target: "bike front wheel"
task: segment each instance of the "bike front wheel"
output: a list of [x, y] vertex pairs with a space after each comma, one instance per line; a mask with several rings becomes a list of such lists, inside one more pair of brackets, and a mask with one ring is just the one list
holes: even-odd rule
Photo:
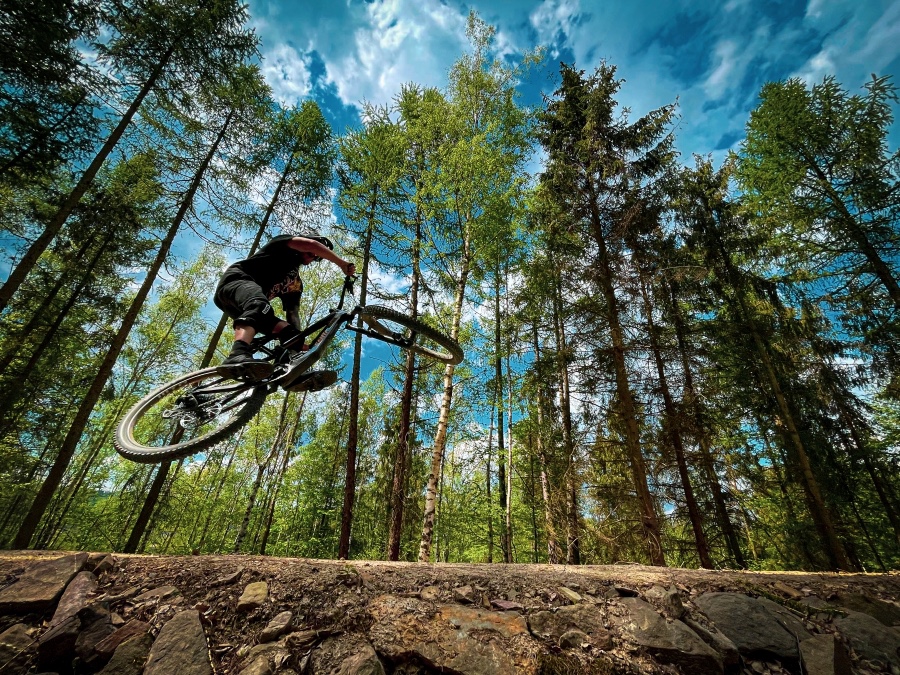
[[224, 378], [217, 374], [215, 368], [209, 368], [184, 375], [152, 392], [135, 404], [121, 420], [116, 430], [114, 445], [118, 453], [129, 460], [141, 463], [157, 463], [185, 457], [209, 448], [224, 440], [252, 419], [260, 409], [268, 393], [267, 386]]
[[458, 364], [463, 360], [464, 354], [458, 343], [438, 330], [417, 319], [405, 315], [395, 310], [381, 306], [369, 306], [362, 308], [360, 316], [364, 324], [391, 343], [448, 364]]

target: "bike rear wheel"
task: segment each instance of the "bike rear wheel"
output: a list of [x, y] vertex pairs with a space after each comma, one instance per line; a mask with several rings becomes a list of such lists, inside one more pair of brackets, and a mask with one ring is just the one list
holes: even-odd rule
[[376, 333], [390, 339], [393, 343], [410, 350], [448, 364], [458, 364], [463, 360], [464, 354], [457, 342], [436, 329], [419, 320], [405, 315], [395, 310], [381, 306], [368, 306], [361, 309], [360, 316], [364, 324]]
[[266, 385], [238, 381], [224, 378], [217, 374], [215, 367], [185, 374], [152, 392], [132, 407], [121, 420], [116, 430], [114, 445], [118, 453], [131, 461], [142, 463], [157, 463], [185, 457], [209, 448], [224, 440], [252, 419], [260, 409], [268, 393]]

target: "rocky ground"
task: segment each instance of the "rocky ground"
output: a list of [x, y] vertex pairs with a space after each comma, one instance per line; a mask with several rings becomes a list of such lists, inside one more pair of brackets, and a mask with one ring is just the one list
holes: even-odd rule
[[30, 673], [128, 675], [221, 674], [268, 675], [315, 674], [354, 675], [455, 673], [612, 674], [764, 674], [825, 675], [885, 673], [900, 675], [900, 574], [761, 573], [653, 568], [641, 566], [451, 565], [303, 560], [240, 556], [155, 557], [80, 553], [0, 551], [0, 675]]

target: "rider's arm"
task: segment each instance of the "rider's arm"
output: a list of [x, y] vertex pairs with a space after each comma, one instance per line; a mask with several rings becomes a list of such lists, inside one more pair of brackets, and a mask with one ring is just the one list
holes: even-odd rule
[[323, 259], [329, 260], [341, 269], [344, 274], [349, 276], [355, 274], [355, 266], [353, 263], [346, 261], [340, 257], [330, 249], [317, 241], [301, 237], [294, 237], [286, 243], [289, 247], [300, 252], [310, 253]]

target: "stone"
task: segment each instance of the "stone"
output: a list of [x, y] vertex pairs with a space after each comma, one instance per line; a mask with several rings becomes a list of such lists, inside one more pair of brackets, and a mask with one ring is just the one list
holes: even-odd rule
[[635, 590], [625, 587], [616, 585], [612, 588], [617, 596], [622, 597], [638, 597], [639, 593]]
[[795, 665], [799, 659], [797, 640], [779, 621], [779, 617], [771, 613], [766, 606], [755, 598], [739, 593], [705, 593], [694, 599], [697, 605], [715, 625], [717, 629], [732, 641], [742, 655], [748, 658], [767, 658], [772, 657]]
[[440, 596], [440, 589], [436, 586], [427, 586], [422, 589], [419, 593], [419, 597], [423, 600], [430, 601], [437, 600]]
[[268, 597], [268, 583], [260, 581], [251, 583], [246, 586], [237, 604], [236, 611], [240, 613], [253, 611], [263, 605]]
[[779, 622], [796, 640], [801, 642], [811, 637], [812, 635], [799, 618], [785, 607], [766, 598], [761, 597], [756, 600], [773, 615]]
[[263, 643], [270, 642], [276, 640], [289, 630], [293, 616], [291, 611], [284, 611], [275, 616], [260, 633], [259, 637], [259, 641]]
[[31, 635], [31, 629], [25, 624], [19, 623], [10, 627], [0, 635], [0, 665], [3, 673], [8, 672], [16, 675], [27, 672], [27, 653], [34, 641]]
[[868, 614], [886, 626], [900, 626], [900, 606], [859, 594], [841, 594], [835, 599], [834, 604], [847, 609]]
[[492, 600], [490, 604], [494, 607], [503, 611], [520, 611], [524, 610], [524, 606], [517, 602], [513, 601], [498, 599]]
[[576, 604], [583, 601], [583, 599], [581, 595], [573, 590], [565, 586], [561, 586], [556, 590], [564, 597], [572, 603]]
[[132, 599], [140, 593], [140, 587], [131, 587], [115, 594], [108, 594], [103, 596], [99, 599], [112, 605], [122, 601]]
[[68, 667], [74, 654], [75, 645], [81, 625], [80, 621], [76, 615], [50, 629], [40, 636], [38, 644], [38, 666], [45, 670], [55, 670], [59, 666]]
[[700, 639], [697, 635], [681, 622], [667, 622], [650, 604], [639, 598], [622, 598], [619, 602], [627, 611], [627, 616], [615, 618], [621, 627], [623, 634], [643, 651], [663, 663], [675, 665], [683, 671], [698, 675], [721, 675], [724, 671], [724, 662], [722, 656]]
[[82, 609], [78, 614], [81, 627], [75, 643], [75, 652], [84, 664], [91, 665], [98, 661], [99, 656], [96, 651], [96, 646], [116, 630], [112, 625], [110, 611], [101, 605], [92, 605]]
[[124, 624], [97, 644], [95, 649], [99, 656], [105, 659], [110, 658], [121, 644], [136, 636], [148, 634], [150, 629], [150, 625], [143, 621], [133, 619]]
[[77, 574], [67, 586], [60, 599], [49, 625], [49, 629], [55, 627], [74, 617], [89, 603], [89, 599], [97, 590], [97, 580], [94, 574], [83, 570]]
[[557, 643], [564, 633], [570, 630], [578, 630], [586, 634], [593, 645], [604, 650], [610, 650], [613, 645], [612, 636], [605, 626], [605, 617], [596, 605], [580, 604], [562, 607], [556, 612], [543, 611], [534, 613], [528, 616], [528, 626], [533, 635], [547, 639]]
[[368, 643], [358, 649], [357, 653], [347, 658], [340, 664], [337, 675], [385, 675], [385, 671], [383, 666], [374, 649]]
[[79, 553], [58, 558], [39, 562], [29, 568], [12, 584], [0, 591], [0, 614], [23, 614], [42, 611], [52, 606], [60, 598], [69, 582], [84, 568], [88, 557], [88, 553]]
[[209, 660], [207, 640], [200, 620], [199, 613], [195, 610], [187, 610], [179, 613], [164, 624], [150, 650], [143, 675], [170, 675], [174, 673], [181, 675], [212, 675], [213, 671]]
[[663, 611], [665, 615], [675, 619], [679, 619], [685, 614], [685, 610], [681, 596], [678, 590], [675, 588], [666, 589], [660, 586], [653, 586], [644, 593], [645, 598], [658, 606]]
[[415, 599], [389, 595], [375, 597], [369, 604], [369, 611], [374, 621], [368, 633], [376, 653], [392, 662], [419, 660], [431, 669], [465, 674], [488, 673], [495, 675], [537, 675], [540, 646], [530, 636], [525, 618], [518, 614], [494, 612], [456, 604], [436, 605]]
[[116, 564], [115, 558], [111, 555], [107, 555], [98, 563], [94, 569], [94, 574], [99, 576], [115, 568]]
[[453, 589], [453, 598], [457, 601], [466, 604], [473, 604], [475, 595], [472, 586], [468, 585], [464, 585]]
[[141, 604], [147, 602], [157, 602], [165, 600], [181, 594], [179, 590], [176, 586], [162, 586], [147, 591], [133, 598], [132, 602], [135, 604]]
[[573, 629], [564, 633], [559, 640], [559, 647], [563, 649], [579, 648], [585, 645], [590, 644], [590, 640], [586, 634], [579, 630]]
[[106, 666], [97, 675], [142, 675], [152, 644], [152, 639], [148, 634], [134, 636], [118, 646]]
[[851, 661], [841, 641], [836, 639], [834, 635], [828, 634], [820, 634], [800, 643], [800, 649], [805, 675], [841, 675], [851, 672]]
[[245, 668], [239, 672], [243, 675], [272, 675], [273, 673], [268, 658], [264, 656], [260, 656], [253, 661]]
[[211, 587], [215, 587], [233, 584], [240, 579], [244, 569], [245, 568], [241, 567], [234, 572], [220, 577], [210, 584]]
[[801, 600], [804, 596], [802, 592], [790, 586], [784, 582], [779, 580], [772, 585], [773, 589], [779, 593], [793, 600], [797, 601]]
[[680, 619], [690, 628], [707, 644], [722, 656], [726, 671], [739, 664], [741, 659], [737, 648], [732, 641], [727, 638], [724, 634], [714, 629], [705, 627], [692, 619], [689, 615], [686, 614]]
[[835, 617], [834, 622], [835, 627], [848, 639], [853, 649], [860, 657], [886, 664], [900, 667], [900, 631], [887, 627], [875, 618], [865, 613], [849, 611], [847, 617]]

